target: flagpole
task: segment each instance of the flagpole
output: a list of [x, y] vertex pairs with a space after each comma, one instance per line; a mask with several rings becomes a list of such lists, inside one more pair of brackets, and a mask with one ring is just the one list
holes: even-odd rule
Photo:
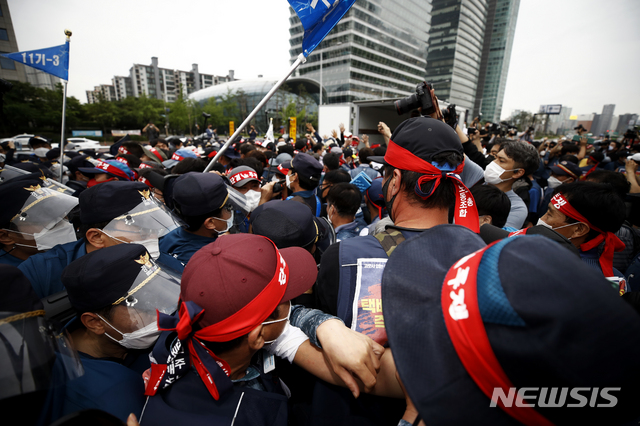
[[296, 69], [299, 65], [306, 62], [306, 58], [302, 52], [292, 65], [285, 76], [277, 82], [243, 122], [236, 130], [234, 133], [220, 149], [205, 169], [203, 173], [209, 172], [215, 163], [223, 153], [259, 111], [269, 100], [284, 83], [287, 79]]
[[[60, 157], [59, 161], [60, 167], [60, 172], [59, 177], [60, 183], [63, 183], [63, 177], [64, 167], [63, 163], [64, 151], [65, 129], [66, 107], [66, 100], [67, 94], [68, 76], [67, 80], [63, 80], [64, 84], [62, 114], [61, 134], [60, 145]], [[68, 43], [70, 42], [70, 38], [72, 34], [71, 30], [65, 29], [66, 41]]]

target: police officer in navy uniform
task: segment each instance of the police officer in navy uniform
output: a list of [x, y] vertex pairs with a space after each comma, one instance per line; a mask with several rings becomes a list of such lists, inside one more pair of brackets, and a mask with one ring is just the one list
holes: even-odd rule
[[42, 175], [38, 172], [27, 175], [16, 177], [0, 185], [0, 198], [4, 206], [0, 210], [0, 264], [12, 265], [17, 267], [30, 257], [48, 249], [56, 244], [77, 241], [72, 226], [65, 217], [78, 203], [74, 197], [43, 187]]
[[321, 207], [321, 202], [315, 191], [319, 183], [323, 167], [313, 156], [303, 153], [298, 153], [292, 160], [282, 163], [282, 167], [289, 170], [286, 179], [287, 186], [292, 192], [287, 199], [292, 199], [303, 202], [308, 205], [312, 212], [316, 217], [320, 217]]
[[161, 252], [174, 257], [185, 266], [193, 254], [206, 245], [215, 241], [218, 236], [229, 231], [234, 223], [234, 209], [229, 200], [229, 193], [222, 177], [216, 174], [191, 172], [180, 176], [176, 179], [172, 192], [172, 198], [174, 209], [185, 222], [186, 226], [177, 228], [160, 239], [160, 248]]
[[84, 368], [84, 376], [69, 382], [61, 390], [61, 404], [55, 408], [54, 419], [78, 411], [92, 408], [106, 411], [125, 421], [132, 412], [139, 418], [145, 402], [143, 374], [150, 366], [148, 354], [160, 334], [157, 324], [156, 309], [161, 313], [172, 314], [177, 306], [180, 289], [179, 277], [164, 269], [155, 263], [144, 246], [137, 244], [121, 244], [92, 252], [74, 261], [63, 270], [61, 279], [67, 290], [71, 304], [77, 312], [77, 316], [67, 327]]
[[[32, 256], [24, 262], [19, 267], [31, 282], [36, 292], [41, 298], [63, 291], [64, 287], [60, 279], [63, 269], [73, 261], [96, 250], [119, 244], [138, 241], [148, 247], [154, 259], [174, 270], [181, 271], [182, 265], [173, 258], [161, 254], [158, 248], [158, 238], [178, 226], [175, 219], [163, 204], [153, 198], [147, 185], [140, 182], [109, 181], [93, 186], [82, 193], [79, 198], [80, 210], [80, 234], [84, 237], [77, 241], [57, 245], [46, 252]], [[134, 214], [128, 214], [135, 210]]]
[[[384, 265], [380, 266], [397, 245], [429, 228], [448, 223], [449, 209], [455, 205], [454, 222], [478, 232], [479, 224], [477, 212], [471, 193], [458, 178], [464, 167], [464, 153], [459, 137], [453, 129], [442, 121], [427, 117], [415, 117], [401, 123], [393, 134], [384, 157], [374, 157], [370, 160], [385, 164], [382, 190], [387, 210], [395, 225], [375, 236], [366, 236], [351, 238], [330, 246], [323, 256], [315, 289], [316, 307], [343, 319], [346, 325], [372, 336], [379, 344], [386, 344], [387, 340], [383, 322], [376, 329], [366, 328], [367, 321], [378, 317], [364, 315], [364, 320], [353, 315], [354, 302], [363, 307], [372, 294], [379, 294], [380, 280]], [[385, 401], [359, 401], [367, 415], [368, 424], [380, 424], [385, 422], [384, 415], [397, 414]], [[379, 273], [367, 291], [356, 294], [359, 275], [363, 273], [357, 264], [368, 259], [376, 259]], [[347, 406], [342, 412], [338, 407], [346, 405], [346, 401], [338, 396], [324, 393], [323, 397], [325, 406], [331, 405], [333, 413], [350, 412]], [[374, 313], [382, 318], [382, 306], [367, 306], [365, 314]], [[400, 407], [400, 418], [404, 407]], [[380, 407], [387, 407], [379, 413]]]

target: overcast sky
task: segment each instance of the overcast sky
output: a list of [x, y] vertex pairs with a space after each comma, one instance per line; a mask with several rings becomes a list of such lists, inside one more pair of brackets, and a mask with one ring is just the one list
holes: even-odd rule
[[[278, 77], [285, 73], [289, 65], [288, 3], [284, 0], [254, 0], [232, 1], [210, 0], [108, 0], [8, 0], [19, 49], [30, 50], [48, 47], [64, 43], [64, 28], [72, 30], [68, 93], [86, 103], [85, 91], [99, 84], [110, 84], [113, 75], [128, 75], [132, 63], [150, 64], [152, 55], [159, 57], [159, 67], [189, 70], [197, 62], [201, 73], [225, 75], [233, 68], [236, 78]], [[562, 104], [573, 108], [572, 114], [601, 112], [603, 104], [616, 103], [615, 114], [640, 113], [640, 28], [640, 0], [521, 0], [502, 114], [505, 119], [515, 108], [536, 111], [541, 104]]]

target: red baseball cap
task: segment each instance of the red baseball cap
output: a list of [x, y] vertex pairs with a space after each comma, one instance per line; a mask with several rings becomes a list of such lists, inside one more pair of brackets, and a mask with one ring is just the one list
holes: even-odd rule
[[311, 288], [317, 277], [317, 267], [313, 256], [307, 251], [299, 247], [292, 247], [278, 250], [273, 242], [265, 237], [252, 234], [233, 234], [220, 237], [194, 254], [185, 268], [181, 282], [181, 300], [185, 302], [193, 301], [205, 311], [198, 325], [203, 328], [218, 323], [234, 315], [250, 303], [255, 306], [262, 299], [264, 313], [263, 318], [254, 319], [257, 326], [267, 318], [280, 303], [293, 299]]

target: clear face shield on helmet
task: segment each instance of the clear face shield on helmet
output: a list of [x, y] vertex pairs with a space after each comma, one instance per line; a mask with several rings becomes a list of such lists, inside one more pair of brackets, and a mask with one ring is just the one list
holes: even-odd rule
[[[30, 174], [31, 172], [14, 167], [9, 165], [5, 165], [0, 171], [0, 184], [1, 184], [14, 178]], [[68, 195], [72, 195], [75, 191], [63, 184], [52, 179], [42, 176], [42, 187], [49, 188], [57, 192]], [[59, 168], [58, 170], [58, 176], [59, 174]]]
[[160, 332], [157, 325], [157, 311], [171, 316], [177, 309], [180, 292], [180, 277], [172, 272], [158, 266], [149, 255], [147, 252], [135, 261], [141, 265], [141, 270], [128, 291], [113, 303], [114, 307], [109, 320], [102, 318], [121, 336], [113, 336], [109, 332], [107, 336], [121, 345], [131, 349], [145, 349], [154, 344]]
[[11, 220], [8, 231], [10, 236], [17, 236], [19, 240], [25, 242], [20, 244], [29, 247], [35, 247], [40, 251], [48, 250], [57, 245], [77, 241], [76, 235], [73, 226], [66, 218], [68, 214], [78, 203], [78, 199], [69, 195], [63, 194], [50, 188], [46, 188], [39, 185], [33, 185], [24, 189], [32, 192], [25, 202], [22, 208]]
[[103, 228], [103, 232], [112, 238], [124, 243], [130, 243], [132, 242], [144, 245], [155, 260], [159, 256], [158, 239], [182, 225], [181, 221], [169, 211], [165, 205], [153, 197], [148, 189], [141, 192], [141, 203], [128, 212], [113, 219]]
[[0, 372], [0, 400], [26, 394], [37, 392], [47, 392], [55, 386], [59, 386], [84, 374], [84, 370], [76, 352], [72, 348], [66, 332], [59, 332], [44, 316], [44, 311], [33, 311], [25, 313], [0, 312], [0, 361], [4, 367]]

